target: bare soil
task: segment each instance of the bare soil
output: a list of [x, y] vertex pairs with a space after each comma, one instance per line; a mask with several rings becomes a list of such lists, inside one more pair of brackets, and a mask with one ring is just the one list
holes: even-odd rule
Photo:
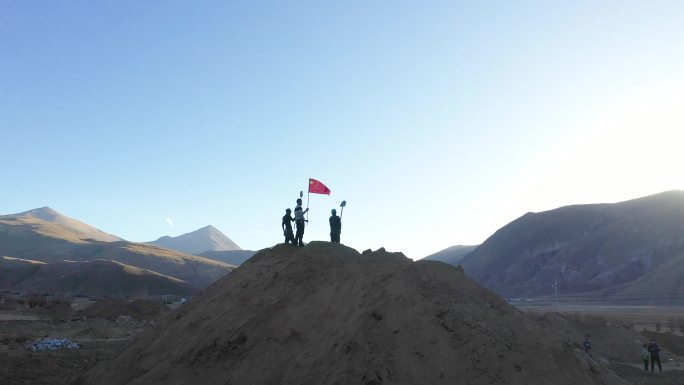
[[[519, 307], [521, 310], [547, 324], [557, 336], [573, 346], [580, 347], [585, 335], [591, 335], [593, 343], [592, 356], [600, 361], [604, 360], [609, 363], [609, 367], [619, 375], [634, 384], [663, 385], [684, 385], [684, 337], [669, 332], [669, 328], [661, 327], [661, 332], [654, 331], [658, 324], [663, 325], [668, 319], [677, 319], [684, 314], [684, 307], [631, 306], [599, 306], [566, 304], [559, 307], [553, 306]], [[664, 372], [659, 373], [656, 365], [655, 373], [644, 371], [640, 351], [643, 344], [648, 342], [653, 338], [663, 350], [660, 357]]]
[[304, 248], [281, 245], [261, 252], [161, 321], [159, 327], [144, 335], [113, 360], [99, 364], [85, 376], [84, 383], [102, 385], [259, 384], [280, 385], [293, 384], [342, 385], [420, 384], [519, 385], [546, 384], [589, 385], [628, 384], [603, 363], [586, 355], [570, 343], [553, 336], [552, 329], [534, 318], [527, 316], [466, 276], [461, 269], [440, 262], [426, 261], [414, 262], [397, 253], [388, 253], [383, 250], [361, 254], [344, 246], [322, 242], [313, 242]]
[[[75, 310], [64, 302], [32, 309], [14, 303], [2, 302], [0, 318], [0, 385], [63, 385], [143, 383], [270, 384], [300, 383], [421, 384], [456, 383], [481, 384], [617, 384], [684, 385], [684, 337], [638, 328], [683, 315], [682, 309], [655, 307], [598, 307], [582, 306], [521, 308], [525, 315], [472, 282], [455, 268], [433, 262], [411, 263], [399, 255], [381, 252], [356, 256], [344, 250], [277, 248], [235, 271], [234, 277], [217, 283], [196, 299], [170, 314], [162, 305], [147, 303], [98, 302], [89, 312]], [[83, 345], [81, 350], [49, 352], [30, 352], [23, 347], [27, 342], [46, 337], [69, 337]], [[640, 346], [652, 337], [663, 347], [663, 373], [644, 372], [640, 358]], [[114, 322], [119, 316], [138, 311], [137, 317], [149, 320], [166, 312], [154, 326]], [[593, 335], [594, 348], [590, 356], [581, 351], [581, 343], [586, 333]], [[314, 375], [324, 380], [314, 383]]]
[[[4, 301], [0, 318], [0, 385], [56, 385], [77, 384], [80, 376], [102, 360], [111, 359], [137, 338], [139, 334], [150, 327], [151, 322], [129, 323], [119, 323], [100, 317], [86, 317], [83, 313], [63, 306], [42, 308], [34, 308]], [[24, 348], [26, 344], [43, 337], [60, 338], [70, 338], [81, 344], [81, 349], [39, 352], [32, 352]], [[125, 304], [114, 303], [112, 308], [125, 309]], [[143, 306], [149, 314], [154, 306]]]
[[549, 312], [556, 312], [564, 314], [576, 315], [580, 317], [599, 317], [622, 322], [631, 326], [634, 330], [641, 331], [669, 332], [673, 334], [684, 336], [684, 307], [680, 306], [634, 306], [612, 305], [594, 305], [567, 303], [562, 303], [557, 306], [552, 304], [535, 306], [518, 305], [517, 307], [526, 312], [541, 314]]

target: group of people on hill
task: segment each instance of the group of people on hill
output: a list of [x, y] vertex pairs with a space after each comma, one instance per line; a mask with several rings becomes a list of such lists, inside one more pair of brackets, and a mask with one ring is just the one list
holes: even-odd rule
[[[660, 352], [661, 350], [655, 341], [656, 340], [651, 339], [649, 344], [643, 344], [641, 352], [642, 358], [644, 365], [644, 370], [648, 372], [649, 366], [649, 360], [650, 364], [651, 372], [654, 372], [655, 363], [657, 363], [660, 372], [662, 372], [662, 367], [660, 357]], [[587, 334], [583, 343], [583, 348], [585, 352], [590, 353], [593, 346], [591, 339], [591, 336]]]
[[[282, 228], [285, 239], [285, 244], [292, 244], [300, 247], [304, 247], [303, 239], [305, 227], [305, 222], [308, 222], [304, 216], [309, 210], [308, 208], [304, 210], [302, 207], [302, 200], [297, 198], [294, 213], [294, 219], [291, 215], [293, 211], [289, 208], [286, 209], [286, 213], [282, 219]], [[337, 214], [336, 209], [331, 209], [331, 217], [329, 218], [330, 228], [330, 234], [331, 242], [340, 243], [341, 225], [341, 218]], [[293, 233], [292, 222], [294, 222], [296, 227], [296, 233]]]

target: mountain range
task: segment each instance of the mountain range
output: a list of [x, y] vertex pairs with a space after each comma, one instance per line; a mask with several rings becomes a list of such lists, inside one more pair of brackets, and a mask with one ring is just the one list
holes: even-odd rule
[[7, 290], [24, 292], [86, 294], [92, 296], [143, 297], [168, 294], [183, 295], [194, 295], [200, 290], [183, 280], [110, 260], [74, 261], [66, 261], [51, 263], [7, 257], [0, 257], [0, 290]]
[[428, 260], [438, 261], [446, 263], [453, 265], [459, 265], [461, 260], [469, 253], [478, 247], [478, 245], [455, 245], [457, 246], [452, 246], [438, 252], [430, 255], [423, 259]]
[[200, 256], [209, 259], [233, 265], [238, 266], [254, 255], [257, 252], [250, 250], [243, 250], [234, 242], [224, 234], [213, 226], [209, 225], [198, 230], [175, 237], [164, 236], [154, 241], [147, 243], [168, 249]]
[[538, 213], [528, 213], [501, 228], [458, 262], [476, 281], [506, 297], [532, 297], [552, 294], [556, 285], [561, 293], [591, 292], [599, 295], [646, 294], [655, 298], [684, 292], [684, 199], [684, 191], [670, 191], [620, 203], [575, 205]]
[[[498, 230], [479, 246], [453, 246], [425, 258], [462, 266], [467, 274], [483, 285], [506, 297], [537, 297], [552, 295], [555, 287], [562, 296], [584, 292], [595, 296], [646, 295], [654, 298], [684, 294], [684, 211], [684, 191], [670, 191], [619, 203], [574, 205], [537, 213], [527, 213]], [[47, 206], [18, 214], [0, 216], [0, 257], [8, 257], [0, 259], [0, 289], [53, 288], [61, 284], [65, 292], [82, 291], [89, 285], [74, 282], [94, 282], [78, 277], [100, 274], [137, 276], [111, 281], [123, 283], [121, 287], [110, 289], [112, 293], [140, 293], [137, 282], [144, 276], [156, 282], [155, 286], [178, 293], [192, 292], [206, 287], [251, 257], [255, 252], [242, 249], [212, 225], [177, 237], [163, 237], [151, 243], [129, 242], [59, 213]], [[69, 276], [66, 280], [55, 280], [50, 274]], [[148, 294], [156, 293], [160, 290], [150, 288]]]
[[33, 232], [49, 237], [66, 240], [75, 243], [81, 243], [89, 241], [97, 241], [108, 242], [123, 241], [119, 237], [109, 234], [75, 219], [67, 217], [61, 214], [49, 207], [42, 207], [17, 214], [0, 216], [0, 223], [7, 225], [12, 225], [12, 227], [5, 226], [4, 230], [9, 234], [20, 236]]
[[168, 249], [196, 255], [209, 251], [227, 251], [242, 250], [239, 246], [224, 234], [214, 227], [209, 225], [192, 232], [181, 235], [176, 237], [164, 236], [154, 241], [148, 242], [150, 244], [162, 247]]
[[[65, 216], [48, 207], [44, 207], [18, 214], [0, 216], [0, 256], [7, 256], [15, 259], [5, 259], [0, 265], [1, 272], [0, 277], [17, 277], [31, 270], [38, 276], [25, 276], [26, 282], [12, 281], [14, 289], [30, 288], [37, 289], [45, 286], [50, 279], [46, 272], [56, 272], [66, 269], [70, 271], [79, 270], [81, 274], [93, 273], [96, 266], [98, 274], [107, 271], [115, 275], [137, 276], [112, 281], [121, 283], [121, 287], [112, 289], [114, 294], [130, 291], [122, 285], [126, 282], [133, 281], [147, 275], [155, 280], [167, 282], [161, 286], [169, 288], [169, 294], [185, 294], [205, 287], [232, 270], [235, 266], [199, 256], [166, 249], [153, 245], [126, 241], [76, 220]], [[65, 261], [82, 262], [97, 262], [92, 264], [67, 265], [45, 267], [40, 264], [61, 264]], [[74, 293], [70, 291], [74, 286], [65, 284], [61, 291], [76, 294], [93, 294], [84, 292]], [[33, 269], [27, 269], [26, 263], [33, 265]], [[0, 286], [5, 286], [6, 281], [2, 280]], [[149, 295], [156, 291], [151, 289]], [[112, 261], [114, 264], [101, 261]], [[14, 274], [17, 269], [22, 271]]]

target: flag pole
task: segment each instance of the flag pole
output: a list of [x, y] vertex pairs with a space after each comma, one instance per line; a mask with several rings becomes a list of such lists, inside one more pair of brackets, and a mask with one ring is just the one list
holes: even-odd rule
[[308, 223], [308, 211], [309, 207], [310, 193], [310, 185], [311, 181], [309, 178], [309, 185], [307, 191], [307, 219], [306, 219]]

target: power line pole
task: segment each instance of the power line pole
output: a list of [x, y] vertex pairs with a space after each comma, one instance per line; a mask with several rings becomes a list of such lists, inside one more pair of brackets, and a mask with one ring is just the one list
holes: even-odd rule
[[554, 288], [555, 300], [557, 311], [559, 307], [558, 290], [559, 286], [560, 288], [560, 283], [556, 277], [552, 286]]

